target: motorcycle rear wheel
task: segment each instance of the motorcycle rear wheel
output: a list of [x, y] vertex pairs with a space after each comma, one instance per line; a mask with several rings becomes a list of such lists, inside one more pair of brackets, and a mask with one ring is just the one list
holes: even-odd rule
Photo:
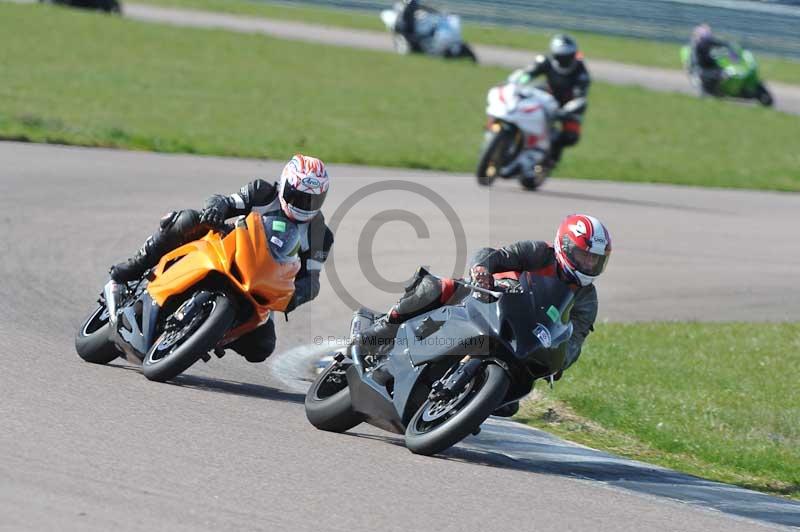
[[110, 340], [111, 328], [109, 321], [109, 315], [105, 305], [101, 304], [87, 318], [79, 330], [75, 340], [75, 345], [78, 355], [85, 361], [96, 364], [107, 364], [117, 358], [121, 354]]
[[461, 44], [457, 54], [452, 57], [462, 59], [467, 59], [476, 64], [478, 63], [478, 58], [474, 52], [468, 44]]
[[364, 417], [353, 410], [350, 393], [344, 373], [339, 362], [335, 361], [322, 372], [314, 382], [305, 397], [305, 410], [307, 418], [312, 425], [318, 429], [338, 433], [344, 432], [358, 425], [364, 421]]
[[428, 400], [421, 406], [408, 423], [405, 434], [406, 446], [413, 454], [430, 455], [439, 453], [454, 445], [476, 431], [485, 420], [499, 407], [506, 395], [511, 380], [500, 366], [490, 363], [485, 366], [459, 396], [450, 401], [456, 404], [447, 404], [442, 407]]
[[523, 188], [533, 191], [537, 189], [544, 183], [548, 176], [549, 172], [544, 171], [534, 177], [521, 177], [520, 182]]
[[[163, 332], [155, 341], [143, 360], [142, 367], [143, 373], [146, 378], [153, 381], [162, 382], [172, 379], [186, 370], [204, 355], [214, 348], [230, 327], [235, 317], [235, 308], [227, 295], [219, 293], [210, 303], [210, 308], [205, 308], [188, 324], [178, 331]], [[168, 335], [173, 334], [178, 336], [177, 341]]]

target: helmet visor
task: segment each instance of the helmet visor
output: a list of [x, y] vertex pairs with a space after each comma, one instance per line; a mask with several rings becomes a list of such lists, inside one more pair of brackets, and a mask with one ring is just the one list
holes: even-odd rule
[[324, 201], [328, 190], [318, 194], [300, 191], [288, 183], [285, 183], [283, 190], [283, 198], [286, 203], [302, 211], [319, 211]]
[[570, 254], [570, 258], [578, 271], [589, 276], [596, 276], [601, 274], [604, 270], [608, 260], [608, 254], [601, 255], [589, 252], [576, 246], [571, 246]]
[[575, 61], [575, 53], [566, 53], [562, 54], [556, 54], [553, 56], [555, 60], [561, 69], [566, 69], [572, 66]]

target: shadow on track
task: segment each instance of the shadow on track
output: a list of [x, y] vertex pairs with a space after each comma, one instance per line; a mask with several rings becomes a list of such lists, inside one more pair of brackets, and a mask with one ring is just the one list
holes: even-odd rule
[[[717, 209], [690, 206], [679, 204], [666, 203], [649, 200], [641, 200], [602, 195], [568, 192], [561, 192], [543, 189], [535, 192], [535, 196], [543, 196], [563, 199], [592, 201], [622, 205], [641, 207], [655, 208], [680, 211], [713, 214], [725, 214], [728, 212]], [[519, 191], [515, 191], [508, 190], [515, 195], [519, 194]]]
[[288, 392], [275, 388], [258, 384], [249, 383], [220, 379], [216, 379], [194, 375], [181, 375], [171, 383], [177, 386], [205, 391], [251, 397], [270, 400], [296, 403], [303, 404], [305, 395], [303, 394]]
[[[544, 432], [532, 430], [513, 422], [494, 421], [484, 424], [481, 435], [469, 438], [435, 458], [490, 467], [496, 467], [532, 473], [555, 475], [599, 482], [611, 486], [649, 495], [662, 497], [747, 518], [784, 526], [800, 526], [800, 503], [730, 485], [715, 482], [663, 468], [629, 460], [591, 449], [567, 443]], [[350, 436], [381, 441], [404, 448], [404, 440], [400, 436], [351, 432]]]
[[[205, 377], [197, 375], [184, 375], [179, 376], [175, 379], [166, 383], [168, 385], [204, 391], [264, 399], [272, 401], [281, 401], [302, 404], [305, 398], [304, 394], [288, 392], [275, 388], [258, 384]], [[106, 366], [132, 371], [140, 372], [140, 368], [136, 366], [112, 363]]]

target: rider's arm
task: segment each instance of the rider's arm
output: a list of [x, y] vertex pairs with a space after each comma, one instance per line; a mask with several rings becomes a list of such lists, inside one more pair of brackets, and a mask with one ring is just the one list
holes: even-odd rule
[[237, 192], [228, 196], [218, 195], [214, 195], [207, 199], [205, 203], [205, 209], [214, 209], [219, 211], [224, 219], [249, 213], [253, 207], [267, 205], [276, 199], [278, 194], [276, 184], [267, 182], [261, 179], [257, 179], [244, 186]]
[[532, 78], [534, 78], [547, 72], [550, 66], [549, 61], [546, 56], [542, 55], [538, 55], [535, 59], [533, 64], [528, 67], [523, 71]]
[[577, 69], [578, 69], [578, 73], [574, 88], [573, 89], [573, 99], [584, 98], [587, 96], [591, 81], [588, 70], [587, 70], [583, 61], [579, 61]]
[[591, 285], [588, 287], [581, 289], [570, 312], [570, 320], [573, 325], [573, 333], [568, 341], [565, 365], [564, 370], [573, 364], [580, 356], [583, 344], [586, 338], [593, 329], [593, 325], [597, 317], [598, 305], [598, 301], [595, 286]]
[[483, 266], [491, 273], [514, 271], [536, 270], [546, 265], [551, 256], [552, 252], [546, 242], [526, 240], [496, 249], [490, 248], [480, 249], [473, 257], [470, 267]]
[[307, 250], [300, 253], [302, 264], [301, 270], [295, 279], [295, 292], [285, 312], [290, 312], [298, 306], [316, 298], [320, 290], [320, 283], [319, 278], [322, 267], [327, 258], [333, 243], [333, 234], [324, 221], [324, 216], [320, 213], [309, 222], [308, 233], [309, 246]]

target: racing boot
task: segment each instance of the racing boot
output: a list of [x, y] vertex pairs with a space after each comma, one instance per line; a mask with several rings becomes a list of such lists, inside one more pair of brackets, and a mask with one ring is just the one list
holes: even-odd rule
[[112, 280], [118, 283], [125, 283], [134, 281], [142, 277], [147, 270], [155, 266], [161, 257], [153, 251], [153, 237], [149, 237], [140, 250], [132, 257], [125, 261], [112, 266], [109, 271]]
[[181, 245], [200, 237], [212, 227], [201, 221], [199, 212], [191, 209], [171, 212], [161, 218], [158, 230], [146, 240], [141, 249], [131, 258], [124, 262], [114, 265], [110, 270], [111, 279], [119, 283], [125, 283], [137, 280], [149, 269], [154, 267], [163, 255]]
[[404, 294], [385, 316], [376, 321], [372, 326], [364, 330], [360, 336], [361, 345], [370, 350], [388, 346], [390, 350], [400, 325], [407, 320], [439, 307], [452, 296], [454, 288], [452, 281], [440, 279], [432, 275], [424, 268], [419, 268], [406, 286]]
[[391, 348], [394, 339], [400, 326], [400, 321], [391, 321], [391, 313], [380, 318], [371, 326], [363, 331], [359, 336], [359, 341], [366, 350], [371, 353], [377, 353], [381, 351], [386, 347]]

